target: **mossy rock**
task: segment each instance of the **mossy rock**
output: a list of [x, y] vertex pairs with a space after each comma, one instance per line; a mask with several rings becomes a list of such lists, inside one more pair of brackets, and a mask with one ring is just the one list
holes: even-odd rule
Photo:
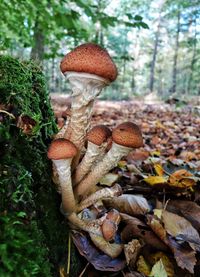
[[[57, 131], [53, 113], [50, 104], [44, 76], [40, 68], [32, 62], [23, 62], [8, 56], [0, 56], [0, 162], [0, 264], [0, 276], [4, 277], [43, 276], [59, 276], [59, 268], [61, 261], [67, 261], [67, 252], [68, 230], [67, 224], [59, 211], [60, 199], [51, 180], [51, 165], [46, 156], [47, 147], [53, 136]], [[71, 267], [73, 271], [73, 276], [77, 276], [79, 270], [78, 261], [76, 258]]]

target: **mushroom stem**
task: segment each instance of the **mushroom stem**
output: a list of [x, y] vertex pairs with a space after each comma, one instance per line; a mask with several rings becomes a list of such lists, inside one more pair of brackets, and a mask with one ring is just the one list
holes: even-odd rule
[[71, 213], [68, 217], [68, 220], [74, 225], [80, 229], [89, 233], [91, 239], [95, 245], [96, 246], [103, 252], [113, 258], [117, 257], [121, 252], [123, 248], [123, 244], [110, 243], [105, 240], [102, 233], [101, 227], [100, 227], [105, 219], [105, 216], [99, 219], [88, 222], [86, 222], [80, 219], [75, 213]]
[[87, 195], [88, 191], [101, 180], [101, 178], [113, 168], [115, 167], [122, 157], [127, 155], [132, 149], [133, 148], [122, 146], [113, 142], [111, 149], [105, 155], [102, 161], [98, 163], [88, 175], [79, 183], [75, 189], [75, 195], [79, 200], [83, 195]]
[[123, 244], [111, 243], [110, 243], [103, 238], [103, 236], [98, 236], [92, 233], [90, 233], [90, 237], [93, 243], [94, 243], [96, 247], [109, 256], [114, 259], [115, 258], [119, 256], [123, 249]]
[[[67, 138], [74, 143], [78, 150], [77, 156], [80, 157], [80, 151], [84, 145], [86, 133], [89, 127], [90, 120], [93, 106], [95, 98], [99, 95], [103, 87], [109, 84], [109, 81], [99, 76], [93, 74], [78, 72], [72, 72], [68, 71], [64, 74], [71, 84], [72, 92], [71, 118], [70, 118], [68, 127], [65, 133], [64, 137]], [[78, 163], [78, 158], [76, 162], [75, 167]]]
[[84, 177], [90, 170], [94, 163], [99, 157], [99, 156], [103, 156], [105, 154], [105, 150], [107, 146], [107, 142], [106, 142], [99, 146], [89, 141], [88, 142], [88, 146], [85, 154], [82, 160], [76, 169], [73, 179], [73, 186], [76, 186]]
[[77, 212], [79, 212], [88, 207], [94, 204], [98, 201], [106, 198], [113, 198], [114, 196], [118, 196], [122, 194], [122, 190], [120, 185], [116, 184], [113, 187], [109, 188], [104, 188], [94, 193], [89, 196], [84, 200], [81, 202], [77, 208]]
[[71, 176], [71, 171], [70, 167], [72, 159], [68, 159], [64, 160], [52, 160], [55, 166], [58, 173], [60, 186], [61, 190], [62, 200], [62, 205], [63, 211], [69, 213], [74, 211], [75, 209], [76, 204], [72, 187]]

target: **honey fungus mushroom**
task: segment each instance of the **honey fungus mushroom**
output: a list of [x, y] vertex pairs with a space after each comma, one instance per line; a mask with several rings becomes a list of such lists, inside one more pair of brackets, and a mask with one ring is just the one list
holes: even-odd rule
[[70, 82], [72, 90], [71, 116], [67, 130], [64, 136], [75, 144], [78, 150], [78, 154], [74, 164], [74, 169], [78, 163], [81, 149], [83, 148], [85, 139], [86, 133], [89, 128], [89, 124], [91, 116], [93, 104], [95, 99], [100, 93], [103, 88], [116, 79], [118, 73], [115, 65], [107, 51], [98, 45], [91, 43], [86, 43], [77, 47], [65, 56], [61, 61], [60, 68], [62, 72]]
[[90, 170], [96, 160], [101, 156], [105, 154], [105, 151], [108, 144], [108, 138], [111, 137], [112, 133], [110, 129], [104, 125], [97, 125], [92, 128], [87, 134], [87, 149], [85, 154], [82, 160], [78, 166], [75, 172], [73, 180], [73, 185], [75, 185], [79, 183], [83, 178]]
[[143, 146], [143, 140], [141, 132], [138, 126], [131, 122], [124, 122], [115, 128], [112, 133], [112, 138], [113, 140], [111, 149], [106, 153], [104, 157], [92, 170], [78, 185], [75, 189], [75, 194], [78, 200], [82, 198], [82, 197], [87, 195], [91, 188], [101, 180], [101, 178], [113, 168], [114, 168], [122, 157], [127, 155], [130, 151], [136, 148]]
[[47, 154], [49, 159], [51, 159], [57, 171], [58, 175], [59, 182], [61, 190], [62, 200], [62, 208], [65, 214], [66, 213], [70, 213], [74, 211], [75, 211], [75, 200], [73, 191], [72, 187], [71, 176], [71, 162], [73, 158], [77, 153], [77, 149], [75, 145], [70, 141], [66, 139], [62, 138], [58, 138], [51, 143], [49, 147], [48, 152]]

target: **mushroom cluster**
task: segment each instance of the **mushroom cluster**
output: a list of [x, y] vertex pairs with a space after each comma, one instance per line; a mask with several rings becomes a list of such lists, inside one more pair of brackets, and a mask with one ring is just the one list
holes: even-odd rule
[[[130, 151], [143, 145], [143, 141], [141, 132], [138, 126], [131, 122], [125, 122], [115, 127], [112, 131], [104, 125], [98, 125], [90, 129], [90, 121], [92, 113], [92, 108], [95, 100], [100, 93], [102, 89], [116, 79], [117, 75], [117, 68], [106, 50], [97, 45], [90, 43], [86, 43], [76, 48], [65, 56], [61, 62], [60, 69], [71, 85], [72, 93], [71, 116], [67, 125], [63, 127], [59, 134], [51, 143], [48, 150], [48, 158], [52, 160], [54, 173], [54, 178], [56, 175], [56, 181], [59, 185], [62, 200], [61, 207], [61, 211], [68, 221], [73, 229], [83, 230], [88, 233], [93, 243], [97, 247], [103, 252], [113, 258], [117, 257], [121, 252], [123, 248], [123, 244], [115, 242], [115, 237], [118, 230], [118, 226], [120, 222], [120, 213], [116, 210], [107, 210], [104, 206], [104, 213], [98, 214], [98, 203], [102, 204], [102, 200], [113, 198], [122, 194], [122, 190], [120, 184], [115, 184], [111, 187], [104, 187], [98, 186], [99, 182], [109, 171], [115, 167], [122, 157], [127, 155]], [[84, 217], [85, 210], [91, 211]]]

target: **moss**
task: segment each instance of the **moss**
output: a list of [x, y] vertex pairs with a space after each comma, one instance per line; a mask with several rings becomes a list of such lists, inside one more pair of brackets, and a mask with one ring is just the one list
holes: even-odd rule
[[53, 135], [57, 130], [52, 111], [50, 105], [44, 77], [40, 68], [32, 62], [21, 62], [11, 57], [5, 56], [0, 56], [0, 110], [5, 110], [0, 112], [0, 158], [1, 162], [0, 169], [0, 223], [1, 227], [0, 240], [0, 275], [5, 277], [9, 276], [58, 276], [58, 266], [63, 256], [66, 256], [68, 235], [66, 223], [63, 219], [59, 212], [60, 199], [51, 181], [51, 166], [46, 157], [47, 146]]

